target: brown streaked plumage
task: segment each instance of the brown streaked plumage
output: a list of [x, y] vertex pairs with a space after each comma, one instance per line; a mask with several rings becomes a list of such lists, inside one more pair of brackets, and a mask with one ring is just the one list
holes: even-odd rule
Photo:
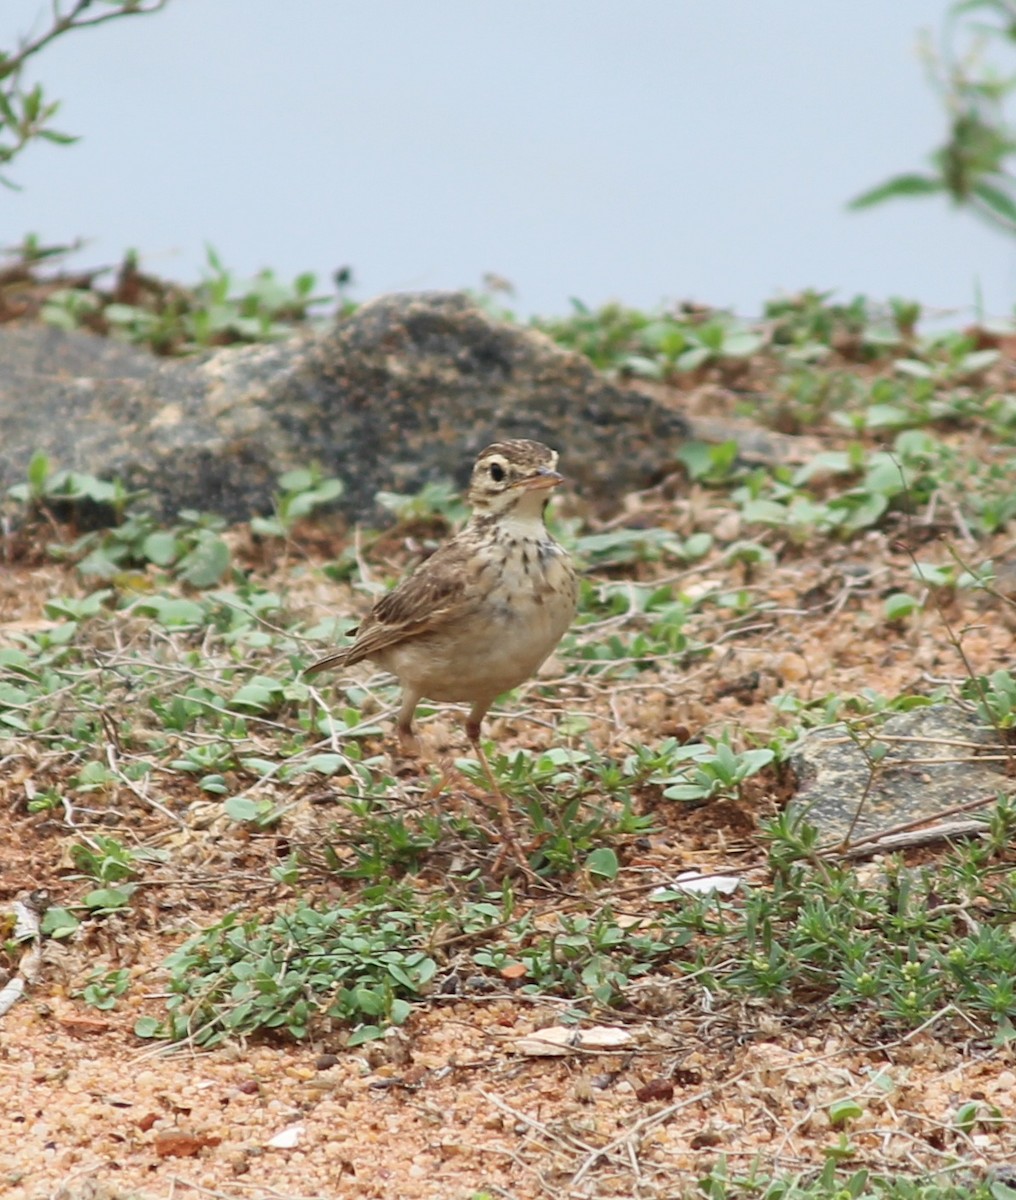
[[468, 493], [472, 514], [467, 524], [389, 593], [379, 599], [358, 629], [352, 645], [316, 661], [304, 674], [350, 666], [368, 657], [397, 676], [402, 686], [402, 700], [396, 726], [403, 753], [418, 753], [419, 746], [413, 727], [414, 710], [421, 699], [470, 703], [466, 729], [495, 789], [479, 740], [482, 720], [497, 696], [521, 684], [535, 672], [552, 651], [572, 621], [576, 610], [577, 580], [566, 551], [548, 534], [543, 517], [549, 491], [563, 480], [556, 470], [558, 453], [537, 442], [519, 439], [494, 443], [481, 452], [474, 467]]

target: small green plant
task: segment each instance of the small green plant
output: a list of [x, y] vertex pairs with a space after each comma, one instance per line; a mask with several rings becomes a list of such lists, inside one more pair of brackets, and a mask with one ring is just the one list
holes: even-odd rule
[[1014, 15], [1011, 0], [956, 0], [947, 9], [942, 54], [934, 52], [930, 39], [925, 40], [923, 57], [935, 87], [941, 97], [949, 126], [945, 142], [930, 155], [930, 171], [899, 174], [859, 195], [850, 203], [853, 209], [862, 209], [893, 199], [946, 195], [956, 204], [966, 206], [996, 228], [1011, 235], [1016, 234], [1016, 134], [1008, 107], [1016, 90], [1016, 80], [1011, 69], [994, 65], [987, 56], [988, 47], [995, 47], [1004, 55], [1012, 54]]
[[800, 544], [820, 535], [834, 535], [845, 540], [865, 529], [884, 525], [893, 518], [920, 513], [946, 495], [967, 527], [988, 535], [1016, 518], [1016, 496], [1007, 483], [1016, 462], [1010, 451], [1000, 447], [997, 457], [975, 462], [924, 430], [906, 429], [896, 434], [891, 451], [867, 451], [861, 443], [853, 443], [844, 450], [821, 453], [794, 473], [782, 467], [769, 472], [754, 472], [730, 494], [747, 522], [780, 531], [790, 541]]
[[[557, 877], [583, 870], [602, 878], [613, 878], [617, 872], [617, 856], [609, 842], [644, 834], [652, 828], [652, 819], [634, 812], [622, 778], [609, 764], [579, 750], [556, 746], [537, 755], [520, 750], [510, 757], [503, 754], [491, 754], [490, 766], [504, 794], [523, 804], [537, 849], [530, 857], [531, 864], [540, 876]], [[485, 780], [479, 764], [473, 759], [460, 759], [456, 767], [481, 785]], [[610, 800], [599, 799], [601, 786]]]
[[694, 561], [706, 555], [713, 544], [710, 535], [701, 533], [682, 539], [669, 530], [657, 528], [653, 529], [619, 529], [604, 533], [584, 535], [575, 539], [572, 548], [577, 555], [599, 569], [636, 563], [668, 560], [681, 562]]
[[172, 760], [169, 765], [174, 770], [199, 776], [198, 785], [203, 791], [215, 794], [226, 794], [229, 789], [225, 776], [238, 765], [233, 747], [227, 743], [205, 743], [188, 747], [181, 757]]
[[379, 898], [348, 907], [319, 911], [304, 903], [268, 921], [232, 913], [201, 934], [190, 939], [167, 959], [171, 995], [165, 1022], [143, 1018], [135, 1029], [139, 1036], [193, 1040], [196, 1045], [213, 1046], [228, 1038], [276, 1030], [301, 1039], [333, 1025], [350, 1027], [349, 1044], [355, 1045], [379, 1036], [387, 1024], [402, 1024], [410, 1013], [410, 1002], [426, 994], [438, 968], [425, 946], [426, 931], [438, 918], [415, 904], [411, 894], [390, 886]]
[[872, 307], [865, 296], [857, 296], [847, 304], [832, 302], [833, 293], [808, 289], [794, 295], [780, 297], [765, 304], [764, 313], [766, 320], [772, 323], [771, 336], [774, 346], [793, 348], [800, 362], [816, 357], [814, 349], [826, 350], [837, 344], [858, 344], [872, 323]]
[[91, 974], [85, 986], [76, 993], [90, 1006], [103, 1011], [111, 1010], [116, 1006], [117, 1000], [127, 993], [130, 986], [130, 971], [124, 968], [106, 971], [98, 967]]
[[535, 325], [561, 345], [585, 355], [599, 370], [617, 370], [629, 355], [638, 348], [640, 336], [652, 319], [648, 314], [613, 303], [594, 311], [577, 299], [572, 299], [572, 315], [562, 319], [536, 321]]
[[953, 1123], [956, 1128], [965, 1134], [970, 1135], [981, 1129], [989, 1130], [1002, 1124], [1005, 1119], [1002, 1112], [997, 1106], [978, 1101], [967, 1101], [958, 1106], [954, 1114]]
[[746, 780], [774, 761], [774, 750], [767, 747], [735, 752], [725, 740], [681, 745], [673, 739], [667, 739], [656, 748], [636, 747], [625, 763], [625, 771], [642, 784], [654, 784], [663, 788], [663, 797], [689, 802], [703, 802], [716, 796], [736, 796]]
[[723, 978], [720, 985], [775, 999], [792, 997], [801, 987], [841, 1011], [874, 1006], [889, 1027], [911, 1028], [953, 1009], [994, 1025], [1001, 1039], [1012, 1037], [1016, 996], [1011, 974], [1016, 968], [1016, 948], [998, 923], [987, 924], [957, 936], [953, 923], [950, 897], [968, 904], [977, 862], [975, 892], [992, 895], [993, 905], [1014, 894], [1015, 880], [984, 875], [984, 849], [976, 846], [960, 850], [931, 870], [912, 871], [892, 860], [884, 880], [875, 888], [861, 887], [852, 871], [829, 861], [819, 862], [815, 834], [800, 823], [788, 828], [782, 821], [770, 827], [774, 884], [770, 891], [748, 892], [743, 917], [743, 957]]
[[26, 482], [8, 488], [8, 496], [34, 514], [47, 513], [51, 518], [96, 509], [108, 515], [101, 528], [93, 529], [69, 543], [51, 543], [47, 549], [54, 559], [75, 561], [82, 576], [118, 581], [132, 568], [149, 564], [168, 570], [182, 581], [196, 588], [207, 588], [219, 582], [231, 566], [229, 547], [221, 535], [227, 525], [221, 517], [182, 509], [175, 526], [161, 529], [154, 515], [138, 505], [145, 493], [128, 491], [119, 480], [108, 481], [77, 472], [55, 471], [46, 455], [36, 454], [30, 461]]
[[1010, 671], [1000, 669], [987, 676], [981, 676], [967, 681], [964, 687], [965, 697], [976, 702], [978, 715], [984, 721], [1000, 731], [1011, 730], [1016, 724], [1016, 679]]
[[901, 622], [923, 609], [921, 600], [904, 592], [895, 592], [885, 598], [883, 607], [887, 621], [894, 622]]
[[849, 1154], [844, 1154], [842, 1148], [834, 1148], [821, 1168], [790, 1174], [770, 1175], [759, 1159], [747, 1170], [734, 1175], [726, 1158], [722, 1156], [698, 1182], [696, 1190], [681, 1193], [682, 1200], [794, 1200], [1013, 1200], [1009, 1186], [992, 1179], [972, 1180], [967, 1164], [932, 1174], [916, 1174], [910, 1171], [896, 1175], [880, 1175], [869, 1169], [856, 1169], [849, 1164]]
[[401, 525], [435, 521], [448, 526], [460, 523], [467, 516], [467, 509], [458, 489], [450, 481], [433, 481], [428, 483], [417, 493], [400, 493], [380, 491], [375, 495], [378, 505], [392, 514]]
[[766, 339], [760, 334], [746, 328], [725, 314], [716, 314], [703, 321], [683, 322], [670, 317], [658, 318], [642, 329], [639, 335], [639, 350], [626, 356], [620, 365], [630, 374], [655, 379], [664, 380], [684, 372], [694, 371], [711, 363], [726, 360], [746, 359], [762, 348]]
[[316, 509], [340, 497], [344, 491], [342, 481], [333, 477], [324, 477], [317, 467], [292, 470], [284, 473], [278, 479], [279, 490], [274, 497], [274, 516], [270, 518], [253, 517], [250, 524], [253, 532], [262, 536], [288, 537], [296, 521], [308, 515]]
[[[316, 276], [303, 272], [287, 285], [268, 269], [248, 281], [238, 280], [223, 264], [214, 250], [208, 247], [205, 277], [192, 289], [164, 284], [140, 273], [136, 252], [127, 253], [116, 288], [108, 293], [93, 283], [87, 288], [52, 289], [41, 309], [42, 320], [66, 331], [84, 327], [98, 333], [149, 347], [159, 355], [181, 355], [214, 346], [271, 341], [290, 336], [295, 327], [308, 323], [314, 310], [329, 302], [330, 297], [315, 294]], [[128, 302], [126, 295], [137, 296]]]
[[81, 843], [71, 846], [70, 857], [75, 866], [85, 874], [102, 883], [117, 883], [135, 877], [135, 856], [133, 852], [113, 837], [98, 835], [92, 839], [92, 845]]
[[746, 359], [765, 345], [764, 335], [745, 326], [727, 313], [694, 311], [650, 314], [612, 304], [595, 311], [573, 299], [573, 314], [568, 318], [534, 323], [560, 344], [584, 354], [598, 369], [662, 380], [695, 370], [711, 363]]
[[[384, 788], [371, 779], [362, 795], [346, 802], [352, 819], [340, 822], [335, 834], [325, 846], [325, 864], [341, 876], [378, 882], [400, 878], [408, 872], [419, 869], [434, 849], [449, 839], [474, 832], [468, 820], [445, 815], [435, 816], [424, 813], [412, 817], [393, 811], [383, 795]], [[353, 862], [340, 858], [334, 847], [339, 843], [351, 850], [354, 856]]]
[[830, 1123], [835, 1127], [843, 1126], [861, 1117], [864, 1112], [863, 1107], [853, 1098], [836, 1101], [829, 1106], [828, 1113]]
[[63, 470], [55, 470], [49, 458], [38, 451], [30, 460], [24, 483], [12, 485], [7, 490], [7, 495], [16, 502], [24, 505], [35, 512], [57, 508], [66, 509], [88, 504], [100, 509], [108, 509], [115, 519], [121, 519], [128, 506], [142, 497], [144, 492], [129, 492], [119, 480], [107, 481], [85, 473]]
[[1000, 360], [1000, 353], [996, 348], [980, 349], [968, 334], [952, 331], [948, 331], [929, 339], [920, 347], [921, 356], [900, 358], [895, 361], [894, 370], [899, 374], [918, 380], [926, 380], [941, 385], [966, 383], [976, 379], [986, 370]]
[[[72, 0], [66, 11], [54, 6], [49, 25], [36, 29], [31, 36], [20, 40], [17, 50], [0, 52], [0, 167], [4, 168], [35, 140], [42, 140], [59, 145], [69, 144], [78, 139], [53, 129], [51, 122], [59, 110], [59, 103], [46, 98], [41, 83], [28, 88], [23, 82], [23, 73], [28, 62], [56, 39], [73, 31], [95, 26], [124, 17], [154, 13], [163, 7], [167, 0], [106, 0], [105, 11], [89, 12], [90, 0]], [[4, 174], [0, 174], [0, 183], [10, 187], [13, 182]]]
[[512, 926], [513, 941], [499, 940], [473, 953], [473, 961], [479, 967], [498, 973], [515, 962], [525, 967], [523, 991], [530, 994], [556, 994], [577, 998], [579, 1003], [609, 1006], [622, 1004], [626, 988], [658, 966], [672, 959], [687, 934], [676, 929], [636, 928], [621, 924], [608, 905], [592, 916], [562, 914], [553, 930], [536, 933], [522, 921]]

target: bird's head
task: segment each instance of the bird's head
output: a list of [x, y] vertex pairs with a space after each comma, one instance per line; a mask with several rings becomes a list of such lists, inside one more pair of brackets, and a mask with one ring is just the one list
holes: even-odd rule
[[549, 498], [549, 492], [564, 480], [556, 469], [558, 453], [539, 442], [522, 439], [494, 442], [480, 453], [473, 468], [467, 499], [475, 515], [499, 516], [511, 513], [523, 516], [540, 516]]

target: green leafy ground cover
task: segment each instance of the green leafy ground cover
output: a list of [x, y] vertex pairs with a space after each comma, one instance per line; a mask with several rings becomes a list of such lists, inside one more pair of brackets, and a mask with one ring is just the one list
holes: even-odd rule
[[[596, 520], [565, 495], [552, 522], [583, 568], [580, 614], [546, 674], [502, 701], [487, 752], [526, 835], [536, 884], [495, 877], [496, 825], [454, 712], [422, 709], [426, 761], [395, 765], [387, 752], [394, 686], [368, 666], [327, 685], [305, 683], [299, 672], [464, 512], [450, 487], [380, 498], [393, 523], [352, 535], [327, 510], [343, 486], [311, 465], [279, 479], [275, 514], [237, 530], [195, 511], [162, 526], [123, 488], [38, 459], [11, 493], [0, 600], [0, 792], [5, 800], [0, 858], [12, 883], [51, 891], [42, 931], [63, 952], [73, 1004], [107, 1016], [135, 1047], [326, 1046], [347, 1055], [437, 1028], [451, 1001], [482, 1022], [492, 1002], [539, 1024], [612, 1025], [633, 1032], [638, 1054], [603, 1056], [610, 1079], [660, 1080], [655, 1102], [595, 1084], [629, 1142], [586, 1130], [582, 1146], [528, 1133], [495, 1178], [514, 1195], [537, 1194], [544, 1175], [674, 1196], [673, 1168], [690, 1196], [1016, 1196], [1016, 1185], [997, 1169], [1016, 1142], [1016, 1114], [972, 1067], [999, 1079], [1011, 1066], [1016, 997], [1014, 804], [1004, 791], [983, 809], [984, 837], [892, 855], [864, 867], [786, 813], [793, 748], [808, 730], [846, 719], [868, 739], [890, 713], [950, 697], [971, 706], [1007, 741], [1016, 718], [1011, 560], [1016, 499], [1016, 402], [1011, 335], [986, 329], [920, 335], [918, 306], [806, 294], [772, 302], [759, 323], [690, 308], [646, 314], [615, 306], [537, 325], [614, 376], [687, 407], [802, 436], [796, 461], [747, 465], [729, 443], [682, 446], [682, 475]], [[47, 287], [40, 316], [63, 326], [86, 324], [169, 353], [236, 338], [277, 336], [306, 318], [316, 282], [237, 284], [213, 257], [211, 282], [170, 306], [158, 299], [130, 314], [114, 295]], [[768, 1111], [767, 1138], [744, 1145], [720, 1127], [696, 1144], [705, 1114], [724, 1102], [736, 1113]], [[791, 1068], [824, 1053], [844, 1064], [844, 1076], [806, 1085]], [[733, 890], [687, 890], [677, 877], [687, 868], [733, 876]], [[77, 504], [105, 505], [109, 527], [78, 529]], [[927, 1105], [909, 1104], [915, 1076], [925, 1080]], [[769, 1046], [790, 1057], [768, 1065], [757, 1056]]]

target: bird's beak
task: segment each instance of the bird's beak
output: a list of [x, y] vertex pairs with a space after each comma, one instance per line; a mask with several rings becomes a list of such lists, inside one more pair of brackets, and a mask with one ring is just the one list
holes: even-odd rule
[[530, 490], [551, 489], [564, 481], [564, 477], [556, 471], [548, 468], [539, 468], [532, 474], [522, 479], [515, 485], [523, 490]]

